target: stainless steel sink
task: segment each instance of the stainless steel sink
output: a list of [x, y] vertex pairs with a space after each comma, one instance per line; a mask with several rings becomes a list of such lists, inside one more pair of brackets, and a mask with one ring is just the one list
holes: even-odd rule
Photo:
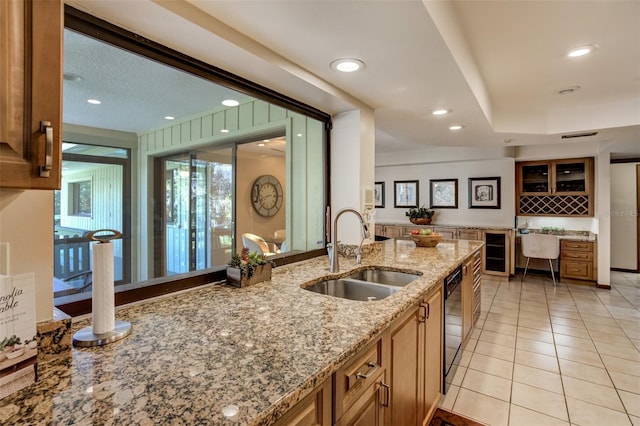
[[381, 284], [398, 287], [403, 287], [405, 286], [419, 277], [419, 275], [415, 274], [377, 269], [366, 269], [368, 270], [363, 270], [349, 276], [348, 278]]
[[351, 300], [366, 301], [373, 301], [383, 299], [398, 291], [400, 287], [397, 287], [369, 282], [348, 278], [343, 278], [339, 279], [331, 279], [322, 281], [307, 287], [303, 287], [304, 289], [318, 293]]

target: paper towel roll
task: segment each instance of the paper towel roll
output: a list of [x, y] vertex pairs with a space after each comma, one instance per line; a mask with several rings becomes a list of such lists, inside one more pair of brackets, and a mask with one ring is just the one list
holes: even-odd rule
[[93, 245], [92, 259], [93, 263], [92, 284], [93, 289], [92, 302], [92, 323], [93, 333], [97, 335], [113, 331], [115, 327], [114, 275], [113, 245], [109, 242], [105, 243], [97, 243]]

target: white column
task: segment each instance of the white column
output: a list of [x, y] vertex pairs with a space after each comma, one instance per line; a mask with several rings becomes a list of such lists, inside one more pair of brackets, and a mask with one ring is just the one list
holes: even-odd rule
[[[360, 109], [339, 114], [333, 117], [333, 127], [331, 135], [331, 170], [330, 179], [332, 222], [337, 212], [343, 208], [354, 208], [362, 213], [365, 188], [373, 189], [374, 181], [375, 153], [374, 116], [373, 109]], [[361, 230], [357, 218], [350, 214], [345, 214], [340, 218], [338, 239], [345, 244], [359, 244], [361, 237]]]
[[606, 150], [601, 150], [596, 159], [596, 213], [598, 220], [598, 271], [597, 284], [603, 286], [610, 286], [610, 278], [611, 252], [610, 248], [611, 244], [611, 224], [610, 212], [611, 208], [610, 185], [610, 151]]

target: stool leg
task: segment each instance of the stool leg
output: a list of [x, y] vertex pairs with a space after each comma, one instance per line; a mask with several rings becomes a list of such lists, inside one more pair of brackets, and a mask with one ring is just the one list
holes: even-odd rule
[[521, 282], [521, 283], [523, 282], [526, 275], [526, 274], [528, 267], [530, 259], [531, 258], [527, 257], [527, 261], [525, 266], [525, 270], [522, 277]]
[[556, 282], [554, 272], [552, 261], [551, 259], [548, 259], [549, 261], [551, 271], [553, 282], [554, 287], [556, 286]]

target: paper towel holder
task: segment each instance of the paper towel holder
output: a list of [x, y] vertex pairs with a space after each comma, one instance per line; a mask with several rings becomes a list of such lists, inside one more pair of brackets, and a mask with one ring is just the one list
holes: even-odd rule
[[[94, 333], [93, 325], [78, 330], [73, 336], [73, 346], [84, 347], [102, 346], [122, 339], [128, 336], [131, 332], [131, 324], [128, 322], [115, 320], [113, 329], [105, 333], [97, 334]], [[120, 231], [109, 229], [101, 229], [87, 233], [87, 238], [92, 241], [96, 241], [100, 244], [105, 244], [110, 242], [111, 240], [121, 238], [122, 235]], [[110, 233], [112, 234], [101, 235], [105, 233]]]

